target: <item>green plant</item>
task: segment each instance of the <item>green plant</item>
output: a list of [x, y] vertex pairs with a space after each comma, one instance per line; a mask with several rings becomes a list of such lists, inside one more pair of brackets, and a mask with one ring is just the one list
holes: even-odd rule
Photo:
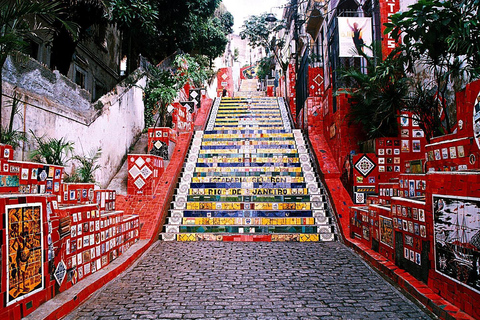
[[268, 57], [263, 57], [259, 62], [257, 71], [257, 75], [258, 79], [265, 79], [265, 77], [271, 74], [271, 72], [273, 65], [273, 57], [271, 56], [266, 56]]
[[174, 61], [174, 65], [177, 69], [175, 76], [176, 75], [179, 87], [183, 87], [188, 81], [191, 81], [193, 85], [198, 87], [202, 86], [204, 82], [208, 79], [208, 77], [205, 66], [202, 67], [196, 58], [188, 54], [181, 54], [176, 56]]
[[49, 164], [58, 165], [64, 166], [68, 161], [67, 156], [73, 152], [73, 147], [74, 143], [63, 138], [58, 139], [54, 138], [50, 138], [40, 137], [36, 136], [32, 130], [30, 130], [31, 133], [38, 145], [37, 149], [32, 151], [30, 155], [31, 159]]
[[447, 133], [440, 117], [439, 112], [439, 104], [438, 95], [435, 89], [427, 88], [424, 83], [417, 82], [414, 86], [413, 90], [411, 90], [406, 100], [406, 109], [412, 112], [417, 118], [420, 127], [425, 133], [425, 137], [429, 143], [431, 137], [443, 135]]
[[15, 116], [20, 114], [19, 111], [19, 104], [20, 100], [17, 97], [15, 92], [10, 106], [11, 106], [9, 125], [5, 127], [0, 126], [0, 143], [11, 145], [14, 149], [18, 147], [21, 141], [26, 141], [26, 137], [25, 132], [13, 129], [13, 124]]
[[239, 57], [239, 50], [238, 48], [234, 48], [234, 53], [233, 58], [235, 62], [238, 62], [239, 60], [238, 61]]
[[423, 86], [436, 93], [430, 111], [434, 112], [435, 117], [439, 116], [437, 105], [443, 105], [446, 131], [451, 133], [451, 127], [455, 122], [455, 91], [460, 89], [468, 82], [478, 78], [480, 74], [480, 44], [478, 40], [480, 29], [479, 0], [453, 0], [449, 1], [435, 0], [420, 0], [412, 4], [406, 11], [390, 16], [391, 22], [387, 23], [385, 33], [391, 33], [402, 51], [402, 58], [408, 71], [414, 74], [418, 74], [423, 71], [427, 75], [427, 79], [423, 79]]
[[137, 39], [142, 38], [139, 36], [143, 33], [147, 35], [154, 35], [158, 34], [156, 24], [158, 18], [159, 12], [153, 4], [145, 0], [108, 0], [109, 14], [110, 21], [117, 24], [124, 34], [126, 46], [126, 53], [128, 58], [127, 63], [127, 74], [130, 74], [136, 67], [136, 59], [132, 58], [139, 54], [137, 53], [138, 46], [134, 45]]
[[100, 157], [102, 152], [101, 148], [97, 148], [99, 149], [94, 149], [90, 151], [88, 155], [76, 155], [72, 157], [72, 160], [76, 160], [79, 164], [79, 165], [73, 168], [72, 172], [69, 176], [69, 180], [74, 180], [70, 182], [92, 183], [96, 183], [94, 175], [95, 171], [96, 171], [102, 167], [98, 164], [96, 164]]
[[405, 108], [409, 85], [409, 80], [404, 73], [403, 63], [397, 56], [395, 52], [388, 56], [385, 60], [381, 60], [381, 50], [375, 49], [376, 56], [372, 57], [364, 56], [367, 62], [367, 68], [366, 73], [356, 68], [351, 68], [341, 71], [341, 78], [344, 82], [344, 88], [336, 92], [336, 95], [347, 94], [351, 104], [351, 108], [348, 119], [352, 123], [359, 124], [363, 127], [368, 139], [386, 136], [396, 136], [398, 132], [397, 127], [397, 118], [399, 111]]
[[166, 106], [174, 100], [177, 94], [178, 89], [179, 89], [177, 80], [171, 71], [166, 70], [162, 70], [154, 66], [151, 66], [148, 71], [148, 81], [144, 90], [145, 120], [145, 127], [150, 127], [155, 125], [154, 115], [158, 114], [157, 120], [161, 121], [160, 126], [164, 126], [167, 111]]
[[[262, 47], [266, 50], [267, 56], [273, 56], [280, 67], [284, 75], [286, 75], [286, 72], [288, 68], [288, 60], [283, 55], [283, 49], [285, 45], [285, 41], [283, 37], [277, 39], [277, 32], [286, 28], [285, 22], [281, 20], [273, 22], [268, 22], [266, 19], [268, 15], [266, 12], [257, 16], [250, 16], [248, 19], [244, 21], [240, 35], [242, 39], [247, 39], [252, 47]], [[284, 81], [285, 96], [288, 96], [287, 91], [287, 77], [285, 76]]]
[[[179, 90], [188, 82], [195, 86], [200, 87], [204, 85], [205, 81], [211, 78], [212, 74], [211, 70], [205, 66], [206, 60], [199, 56], [194, 57], [188, 54], [181, 54], [176, 56], [173, 62], [173, 71], [161, 69], [155, 66], [148, 67], [147, 74], [148, 79], [146, 87], [144, 89], [145, 121], [145, 127], [157, 126], [157, 124], [162, 127], [167, 125], [167, 107], [176, 97]], [[157, 119], [155, 122], [155, 115], [157, 115]]]

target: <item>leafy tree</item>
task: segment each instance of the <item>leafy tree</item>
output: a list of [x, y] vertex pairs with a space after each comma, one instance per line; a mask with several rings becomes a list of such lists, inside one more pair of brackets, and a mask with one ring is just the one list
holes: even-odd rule
[[478, 40], [480, 33], [480, 0], [457, 0], [448, 2], [445, 4], [456, 8], [460, 12], [454, 16], [462, 19], [451, 21], [452, 34], [447, 38], [447, 42], [449, 45], [449, 51], [453, 52], [458, 57], [462, 57], [465, 64], [465, 71], [469, 74], [471, 79], [477, 79], [480, 75], [480, 44]]
[[152, 1], [142, 0], [109, 0], [109, 17], [110, 21], [117, 24], [124, 34], [125, 41], [124, 42], [124, 50], [129, 58], [127, 64], [127, 75], [136, 68], [136, 61], [132, 58], [136, 55], [140, 45], [138, 39], [141, 39], [142, 35], [156, 36], [158, 32], [156, 24], [159, 14], [157, 8], [150, 3]]
[[193, 40], [194, 48], [192, 52], [197, 54], [204, 55], [208, 57], [211, 65], [214, 59], [219, 56], [222, 55], [225, 50], [228, 41], [222, 27], [220, 20], [214, 17], [202, 22], [196, 27]]
[[[268, 13], [264, 13], [257, 16], [254, 15], [245, 20], [240, 35], [242, 39], [247, 39], [252, 47], [263, 47], [268, 55], [272, 55], [280, 66], [285, 76], [288, 66], [288, 61], [284, 61], [281, 53], [286, 41], [275, 37], [277, 32], [285, 28], [284, 22], [280, 20], [275, 22], [268, 22], [266, 19]], [[284, 77], [285, 83], [285, 96], [287, 96], [287, 76]]]
[[270, 70], [272, 69], [272, 65], [274, 61], [272, 56], [266, 56], [268, 57], [263, 57], [259, 62], [257, 72], [257, 77], [260, 79], [265, 79], [266, 76], [270, 74]]
[[234, 24], [234, 19], [233, 15], [229, 12], [223, 3], [220, 3], [220, 4], [217, 8], [214, 13], [214, 17], [218, 18], [220, 20], [220, 24], [222, 29], [225, 34], [229, 34], [233, 33], [233, 29], [232, 28]]
[[[428, 78], [423, 80], [423, 85], [427, 87], [428, 91], [436, 91], [433, 103], [429, 110], [435, 117], [439, 117], [438, 105], [444, 105], [446, 119], [445, 123], [447, 132], [450, 132], [450, 125], [452, 121], [448, 118], [456, 111], [448, 109], [449, 105], [454, 104], [455, 96], [454, 91], [460, 89], [466, 79], [471, 80], [477, 78], [480, 74], [480, 45], [478, 41], [480, 31], [479, 0], [453, 0], [449, 1], [431, 0], [419, 0], [418, 2], [410, 6], [408, 11], [391, 16], [391, 23], [387, 23], [386, 33], [390, 32], [400, 45], [405, 66], [413, 74], [420, 75], [419, 68], [425, 68], [434, 77], [431, 83]], [[444, 102], [448, 100], [454, 100], [449, 103]]]
[[225, 34], [229, 34], [233, 33], [233, 29], [232, 28], [234, 24], [234, 19], [233, 15], [229, 12], [228, 11], [221, 14], [220, 19], [221, 25]]
[[[138, 39], [139, 53], [147, 57], [155, 63], [159, 62], [179, 49], [186, 53], [206, 55], [212, 60], [223, 53], [227, 42], [226, 36], [230, 18], [223, 16], [228, 13], [219, 13], [215, 17], [215, 13], [220, 4], [221, 0], [189, 0], [181, 1], [159, 0], [153, 0], [149, 2], [156, 7], [161, 13], [156, 21], [157, 34], [153, 35], [145, 34]], [[222, 20], [227, 22], [222, 24]]]
[[178, 90], [182, 87], [189, 81], [195, 86], [199, 87], [203, 86], [204, 82], [208, 79], [208, 75], [204, 67], [203, 68], [196, 58], [188, 54], [180, 54], [182, 55], [177, 55], [174, 61], [174, 66], [176, 69], [176, 75], [178, 83]]
[[174, 100], [177, 95], [177, 92], [179, 88], [178, 84], [174, 75], [170, 70], [163, 70], [154, 66], [153, 66], [148, 69], [148, 80], [147, 85], [144, 90], [145, 118], [145, 128], [156, 126], [154, 116], [157, 115], [157, 122], [160, 121], [159, 126], [165, 126], [167, 113], [166, 106]]

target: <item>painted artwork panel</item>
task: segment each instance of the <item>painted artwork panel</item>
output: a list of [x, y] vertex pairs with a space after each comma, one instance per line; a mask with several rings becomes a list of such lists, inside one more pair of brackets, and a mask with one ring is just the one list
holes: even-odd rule
[[382, 216], [379, 216], [380, 236], [380, 242], [392, 248], [393, 248], [393, 222], [391, 218], [387, 218]]
[[6, 237], [7, 243], [7, 255], [8, 259], [7, 272], [7, 305], [11, 304], [30, 295], [43, 289], [44, 288], [43, 277], [44, 273], [43, 266], [42, 207], [42, 203], [31, 203], [33, 204], [11, 205], [6, 206], [7, 233]]
[[434, 224], [435, 258], [436, 271], [480, 293], [480, 198], [468, 198], [449, 196], [433, 195]]
[[371, 18], [363, 17], [338, 17], [339, 41], [339, 57], [362, 57], [358, 53], [357, 48], [361, 48], [366, 55], [372, 56], [372, 51], [365, 46], [371, 46], [372, 40], [372, 23]]

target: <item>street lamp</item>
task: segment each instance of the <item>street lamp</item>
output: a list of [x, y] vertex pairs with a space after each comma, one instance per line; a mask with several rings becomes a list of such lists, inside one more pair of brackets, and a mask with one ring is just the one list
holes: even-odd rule
[[276, 22], [277, 20], [277, 19], [273, 13], [268, 13], [265, 19], [268, 22]]

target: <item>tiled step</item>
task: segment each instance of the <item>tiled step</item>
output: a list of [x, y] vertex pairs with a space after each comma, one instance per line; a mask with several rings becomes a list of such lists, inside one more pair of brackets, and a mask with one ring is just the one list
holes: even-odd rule
[[161, 235], [163, 241], [180, 241], [184, 242], [195, 241], [250, 241], [287, 242], [303, 242], [334, 241], [335, 237], [333, 233], [315, 234], [301, 234], [297, 233], [277, 234], [261, 234], [231, 233], [181, 233], [177, 234], [173, 233], [165, 234], [165, 233]]
[[311, 217], [295, 218], [246, 218], [222, 218], [202, 217], [198, 218], [180, 217], [168, 217], [168, 225], [242, 225], [257, 226], [266, 225], [264, 226], [273, 225], [326, 225], [330, 223], [330, 219], [324, 216], [315, 218]]

